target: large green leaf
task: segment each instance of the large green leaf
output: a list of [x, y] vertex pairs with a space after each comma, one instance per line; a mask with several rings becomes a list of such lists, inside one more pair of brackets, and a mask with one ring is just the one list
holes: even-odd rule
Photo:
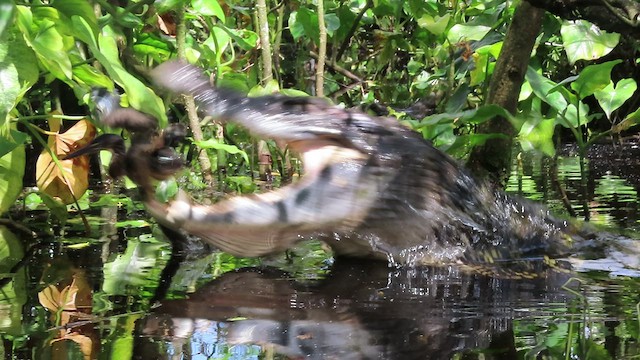
[[68, 54], [69, 50], [74, 46], [74, 40], [71, 36], [61, 33], [59, 29], [67, 29], [67, 24], [61, 21], [57, 10], [50, 7], [39, 7], [32, 10], [24, 6], [18, 6], [16, 23], [25, 40], [27, 45], [33, 49], [43, 67], [55, 77], [64, 81], [70, 81], [72, 77], [72, 66]]
[[607, 116], [610, 120], [612, 112], [616, 110], [630, 98], [635, 92], [637, 88], [637, 84], [635, 80], [630, 78], [619, 80], [615, 87], [612, 81], [604, 88], [595, 92], [594, 94], [600, 105]]
[[317, 44], [319, 40], [319, 28], [317, 14], [306, 8], [299, 8], [298, 11], [292, 12], [289, 18], [289, 28], [294, 39], [297, 40], [303, 37], [309, 37]]
[[14, 1], [10, 0], [0, 0], [0, 38], [2, 38], [5, 31], [8, 27], [12, 20], [15, 10], [15, 6]]
[[[575, 128], [581, 125], [585, 125], [588, 121], [588, 113], [589, 109], [587, 105], [581, 101], [578, 101], [575, 95], [570, 93], [567, 89], [548, 79], [537, 72], [533, 68], [529, 67], [526, 73], [525, 78], [529, 83], [535, 95], [543, 101], [551, 106], [558, 114], [558, 121], [562, 126]], [[577, 108], [575, 103], [579, 106]], [[578, 108], [580, 110], [578, 115]]]
[[80, 16], [87, 22], [95, 34], [97, 34], [99, 30], [96, 16], [91, 2], [84, 0], [56, 0], [50, 3], [55, 8], [68, 19], [67, 22], [74, 16]]
[[14, 106], [20, 90], [20, 86], [18, 78], [18, 71], [15, 65], [10, 60], [8, 54], [8, 42], [4, 41], [0, 41], [0, 127], [4, 124], [7, 118], [9, 112]]
[[210, 149], [221, 150], [231, 154], [240, 154], [247, 163], [249, 162], [248, 156], [246, 152], [233, 145], [221, 143], [215, 139], [210, 139], [202, 141], [196, 141], [195, 143], [198, 147], [206, 149]]
[[611, 81], [611, 71], [614, 66], [622, 62], [622, 60], [614, 60], [607, 62], [588, 66], [583, 69], [576, 80], [571, 83], [571, 87], [578, 95], [580, 99], [583, 99], [606, 87]]
[[222, 22], [226, 22], [226, 17], [222, 8], [217, 0], [192, 0], [192, 4], [193, 8], [198, 14], [206, 16], [214, 16], [221, 20]]
[[18, 146], [7, 154], [0, 158], [0, 213], [3, 213], [9, 209], [14, 203], [22, 189], [22, 182], [25, 166], [25, 155], [24, 146]]
[[119, 50], [117, 46], [115, 35], [109, 26], [105, 27], [96, 40], [90, 27], [83, 18], [73, 15], [72, 20], [73, 26], [79, 39], [87, 44], [93, 55], [99, 60], [113, 80], [125, 90], [129, 104], [133, 107], [158, 119], [161, 127], [165, 126], [167, 120], [164, 105], [161, 99], [148, 87], [137, 78], [125, 70], [120, 61], [119, 56]]
[[6, 137], [0, 136], [0, 157], [4, 156], [18, 147], [24, 144], [28, 138], [28, 134], [15, 130], [10, 130], [10, 135]]
[[596, 25], [584, 20], [577, 20], [573, 21], [565, 21], [562, 26], [561, 31], [563, 45], [570, 63], [572, 64], [579, 60], [592, 60], [600, 58], [608, 53], [618, 44], [620, 35], [616, 33], [609, 34], [599, 29]]
[[510, 113], [500, 106], [491, 104], [483, 106], [476, 109], [469, 110], [451, 113], [445, 113], [437, 114], [425, 117], [416, 127], [416, 129], [421, 129], [421, 128], [454, 121], [458, 124], [479, 124], [498, 116], [507, 119], [513, 123], [514, 118]]
[[447, 38], [452, 45], [461, 41], [478, 41], [482, 39], [491, 29], [491, 27], [482, 25], [477, 25], [455, 24], [450, 29], [447, 34]]
[[430, 32], [436, 35], [440, 35], [444, 34], [447, 29], [449, 22], [451, 18], [451, 14], [447, 13], [442, 16], [433, 16], [429, 14], [425, 14], [417, 20], [419, 26], [426, 29]]

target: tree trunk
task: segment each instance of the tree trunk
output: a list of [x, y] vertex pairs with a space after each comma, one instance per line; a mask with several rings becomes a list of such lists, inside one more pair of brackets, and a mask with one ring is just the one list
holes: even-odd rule
[[[506, 35], [501, 52], [491, 79], [487, 100], [487, 104], [497, 104], [514, 114], [517, 109], [519, 93], [521, 88], [535, 41], [540, 31], [544, 10], [532, 6], [526, 1], [522, 1], [516, 10]], [[479, 133], [499, 133], [507, 136], [504, 138], [488, 140], [484, 145], [473, 148], [467, 165], [473, 173], [483, 178], [488, 178], [498, 184], [504, 184], [508, 178], [511, 161], [511, 155], [515, 131], [510, 123], [505, 118], [496, 118], [481, 125], [479, 129]]]

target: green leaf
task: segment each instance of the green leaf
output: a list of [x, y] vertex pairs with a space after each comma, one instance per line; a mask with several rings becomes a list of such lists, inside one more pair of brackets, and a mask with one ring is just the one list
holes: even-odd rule
[[616, 33], [608, 33], [599, 29], [596, 25], [584, 20], [577, 20], [573, 21], [565, 21], [562, 26], [561, 31], [563, 45], [570, 63], [573, 64], [579, 60], [592, 60], [600, 58], [610, 52], [619, 42], [620, 35]]
[[580, 99], [583, 99], [606, 87], [611, 81], [611, 71], [614, 66], [622, 62], [622, 60], [614, 60], [607, 62], [588, 66], [583, 69], [576, 80], [571, 83], [571, 87], [578, 95]]
[[225, 31], [227, 35], [237, 43], [243, 50], [248, 51], [254, 49], [257, 45], [258, 41], [258, 37], [257, 33], [249, 30], [241, 29], [232, 29], [225, 26], [224, 24], [219, 23], [215, 26]]
[[0, 39], [2, 38], [6, 30], [12, 21], [14, 13], [16, 9], [14, 1], [10, 0], [0, 0]]
[[224, 31], [224, 27], [214, 27], [207, 38], [202, 44], [202, 45], [211, 50], [215, 57], [217, 65], [221, 62], [221, 61], [224, 50], [230, 43], [231, 38], [228, 32]]
[[251, 97], [256, 97], [261, 96], [272, 95], [280, 92], [279, 85], [277, 80], [273, 79], [268, 82], [263, 86], [257, 85], [250, 89], [248, 96]]
[[201, 15], [208, 16], [214, 16], [221, 20], [222, 22], [226, 22], [226, 17], [222, 8], [217, 0], [193, 0], [192, 5], [194, 10]]
[[25, 143], [28, 137], [28, 134], [15, 130], [10, 130], [10, 136], [8, 137], [0, 136], [0, 157], [4, 156]]
[[317, 44], [319, 41], [319, 28], [317, 14], [309, 9], [303, 8], [299, 8], [297, 12], [292, 12], [289, 19], [289, 27], [292, 35], [295, 40], [305, 36], [310, 38]]
[[303, 91], [295, 89], [282, 89], [281, 91], [280, 89], [280, 94], [291, 97], [305, 97], [310, 96], [310, 95]]
[[612, 131], [614, 133], [619, 133], [639, 124], [640, 122], [640, 108], [635, 111], [627, 115], [627, 117], [617, 125], [613, 126]]
[[3, 213], [9, 209], [13, 204], [22, 190], [22, 180], [24, 173], [26, 160], [24, 146], [19, 146], [0, 158], [0, 213]]
[[154, 2], [154, 5], [157, 9], [158, 13], [163, 14], [177, 9], [177, 8], [185, 6], [185, 4], [189, 1], [187, 0], [158, 0]]
[[488, 26], [478, 25], [474, 25], [456, 24], [452, 26], [447, 35], [447, 39], [452, 45], [461, 41], [477, 41], [482, 39], [492, 28]]
[[81, 65], [74, 66], [73, 71], [74, 79], [80, 84], [84, 84], [87, 88], [94, 87], [98, 87], [110, 89], [113, 89], [114, 85], [112, 80], [106, 75], [87, 63], [83, 63], [80, 57], [76, 55], [72, 54], [71, 57], [74, 61], [74, 62], [81, 63]]
[[594, 94], [600, 105], [608, 118], [610, 119], [612, 112], [616, 110], [630, 98], [634, 94], [637, 89], [637, 84], [635, 80], [630, 78], [620, 80], [615, 86], [612, 81], [604, 88], [595, 92]]
[[416, 127], [416, 129], [421, 129], [422, 127], [435, 125], [450, 122], [454, 122], [457, 124], [479, 124], [484, 122], [497, 116], [503, 117], [513, 122], [514, 118], [510, 113], [500, 106], [492, 104], [493, 105], [486, 105], [475, 109], [452, 113], [445, 113], [437, 114], [425, 117]]
[[329, 13], [324, 15], [325, 22], [325, 26], [327, 31], [327, 35], [331, 37], [335, 32], [335, 31], [339, 29], [341, 24], [340, 20], [337, 15], [332, 13]]
[[94, 34], [97, 34], [99, 30], [96, 16], [93, 8], [91, 3], [85, 0], [58, 0], [54, 1], [50, 4], [68, 19], [70, 20], [73, 16], [80, 16], [88, 23], [92, 30]]
[[20, 87], [18, 72], [15, 66], [8, 57], [8, 43], [4, 41], [0, 41], [0, 126], [4, 125], [10, 110], [13, 109], [19, 95]]
[[429, 14], [425, 14], [417, 20], [419, 26], [426, 29], [435, 35], [440, 35], [444, 34], [447, 29], [449, 22], [451, 18], [451, 14], [447, 13], [442, 16], [433, 16]]
[[210, 149], [221, 150], [231, 154], [240, 154], [244, 158], [245, 162], [249, 162], [248, 156], [245, 152], [234, 145], [232, 145], [221, 143], [216, 139], [210, 139], [202, 141], [195, 141], [195, 144], [201, 148], [206, 149]]
[[553, 156], [555, 153], [555, 146], [553, 142], [553, 137], [556, 124], [555, 119], [545, 119], [538, 117], [532, 117], [525, 120], [518, 135], [518, 139], [521, 145], [524, 150], [530, 150], [535, 149], [540, 151], [549, 156]]
[[116, 38], [109, 26], [103, 28], [103, 32], [99, 35], [97, 43], [89, 26], [82, 17], [74, 16], [72, 20], [76, 35], [79, 39], [87, 44], [93, 54], [105, 69], [114, 82], [121, 86], [125, 91], [129, 104], [135, 108], [158, 119], [160, 128], [165, 127], [167, 120], [164, 105], [161, 99], [148, 87], [137, 78], [125, 70], [119, 59], [119, 50], [116, 43]]

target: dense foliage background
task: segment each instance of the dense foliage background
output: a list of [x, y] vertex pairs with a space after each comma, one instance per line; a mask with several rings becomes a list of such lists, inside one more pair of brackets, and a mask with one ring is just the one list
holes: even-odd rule
[[[521, 1], [365, 1], [285, 2], [192, 0], [88, 1], [84, 0], [20, 1], [0, 1], [0, 211], [7, 211], [21, 191], [23, 174], [26, 186], [39, 185], [31, 199], [65, 212], [58, 204], [72, 204], [87, 190], [88, 159], [61, 161], [57, 158], [87, 143], [97, 132], [114, 131], [84, 120], [91, 113], [91, 88], [102, 87], [123, 93], [122, 103], [154, 116], [166, 125], [168, 109], [173, 121], [189, 122], [196, 146], [183, 149], [192, 169], [190, 182], [195, 188], [217, 183], [219, 189], [252, 192], [254, 174], [270, 182], [272, 172], [284, 183], [297, 174], [298, 164], [284, 148], [272, 142], [251, 140], [241, 129], [198, 119], [191, 99], [185, 99], [181, 107], [172, 106], [148, 85], [147, 71], [163, 61], [179, 57], [208, 70], [214, 83], [253, 95], [280, 92], [287, 94], [325, 96], [344, 107], [358, 107], [377, 114], [396, 116], [444, 150], [462, 159], [471, 153], [473, 171], [490, 170], [503, 182], [508, 171], [513, 138], [525, 149], [536, 149], [553, 157], [558, 138], [577, 142], [582, 153], [591, 143], [605, 136], [623, 136], [638, 121], [637, 42], [633, 37], [605, 31], [584, 19], [567, 21]], [[610, 11], [619, 18], [631, 13], [634, 3], [615, 2]], [[572, 17], [588, 17], [594, 12], [575, 3]]]

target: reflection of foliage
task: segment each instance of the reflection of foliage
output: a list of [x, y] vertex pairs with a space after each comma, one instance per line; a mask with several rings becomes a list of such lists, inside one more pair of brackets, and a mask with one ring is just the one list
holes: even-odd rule
[[[60, 290], [54, 285], [50, 285], [37, 294], [40, 304], [49, 310], [55, 320], [56, 324], [60, 329], [58, 337], [51, 340], [51, 344], [65, 340], [70, 340], [78, 345], [85, 359], [94, 359], [92, 339], [88, 336], [84, 335], [77, 331], [73, 331], [74, 326], [74, 322], [91, 318], [87, 313], [91, 311], [90, 297], [87, 296], [92, 291], [88, 288], [88, 284], [85, 280], [77, 281], [77, 276], [74, 276], [72, 283]], [[85, 303], [89, 298], [89, 304]], [[79, 293], [84, 295], [78, 296]]]

